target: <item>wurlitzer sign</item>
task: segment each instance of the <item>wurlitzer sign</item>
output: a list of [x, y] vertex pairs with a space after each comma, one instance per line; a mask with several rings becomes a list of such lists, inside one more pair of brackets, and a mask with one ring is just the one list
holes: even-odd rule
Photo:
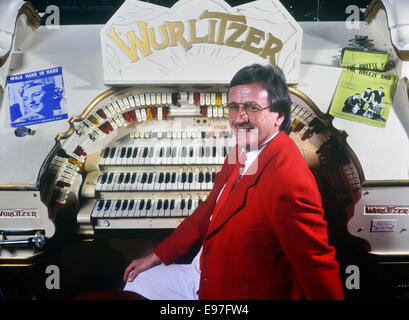
[[279, 1], [255, 1], [232, 8], [222, 0], [182, 0], [169, 8], [134, 0], [127, 0], [119, 9], [104, 27], [101, 32], [104, 78], [106, 84], [198, 83], [228, 83], [235, 72], [245, 65], [254, 63], [279, 65], [283, 70], [289, 83], [298, 83], [302, 38], [302, 29]]

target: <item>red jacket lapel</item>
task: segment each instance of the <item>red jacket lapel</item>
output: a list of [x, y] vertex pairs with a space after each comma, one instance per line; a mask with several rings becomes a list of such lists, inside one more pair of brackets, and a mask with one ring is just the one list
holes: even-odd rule
[[[250, 167], [247, 172], [256, 172], [253, 174], [244, 174], [231, 192], [228, 199], [220, 211], [215, 219], [209, 226], [208, 232], [205, 238], [205, 240], [224, 225], [245, 203], [247, 190], [252, 186], [257, 183], [257, 181], [264, 168], [268, 163], [287, 141], [288, 137], [285, 133], [280, 132], [264, 149]], [[218, 184], [215, 183], [216, 198], [213, 200], [215, 201], [222, 187], [223, 187], [234, 168], [234, 164], [230, 164], [227, 168], [221, 171], [221, 178]], [[232, 152], [236, 152], [233, 149]]]

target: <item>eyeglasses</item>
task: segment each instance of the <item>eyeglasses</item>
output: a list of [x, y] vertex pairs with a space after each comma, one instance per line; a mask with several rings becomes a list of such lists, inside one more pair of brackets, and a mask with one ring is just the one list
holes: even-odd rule
[[240, 106], [242, 108], [244, 113], [248, 115], [252, 114], [256, 114], [266, 109], [270, 108], [270, 106], [263, 108], [258, 104], [254, 102], [249, 102], [241, 103], [231, 102], [226, 104], [227, 107], [230, 113], [234, 114], [240, 111]]

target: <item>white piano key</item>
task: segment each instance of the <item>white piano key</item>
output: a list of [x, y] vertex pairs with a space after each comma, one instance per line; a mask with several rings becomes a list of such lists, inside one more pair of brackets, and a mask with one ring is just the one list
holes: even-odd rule
[[141, 147], [134, 147], [132, 153], [132, 162], [131, 160], [132, 165], [139, 165], [140, 163], [140, 156], [143, 148]]
[[101, 212], [104, 208], [105, 201], [103, 200], [97, 200], [97, 202], [96, 202], [92, 212], [91, 214], [91, 218], [97, 218], [101, 213]]
[[182, 213], [181, 208], [181, 199], [177, 199], [176, 201], [175, 199], [175, 209], [171, 211], [171, 216], [176, 217], [182, 216], [181, 211]]
[[129, 181], [130, 189], [128, 190], [132, 191], [136, 191], [137, 189], [138, 179], [138, 175], [141, 173], [134, 172], [131, 174], [130, 183]]
[[132, 209], [130, 208], [131, 204], [130, 205], [128, 208], [128, 217], [136, 217], [136, 212], [138, 208], [139, 204], [139, 201], [141, 200], [137, 200], [135, 199], [133, 203], [133, 207]]
[[170, 217], [171, 213], [170, 206], [170, 200], [168, 199], [164, 199], [163, 202], [163, 216], [166, 217]]
[[147, 201], [145, 215], [147, 217], [152, 217], [153, 215], [153, 211], [155, 207], [156, 201], [158, 200], [152, 199], [148, 199]]
[[121, 215], [121, 211], [122, 201], [124, 200], [113, 200], [113, 205], [110, 211], [109, 216], [111, 218], [119, 218]]
[[147, 176], [146, 186], [146, 190], [151, 191], [155, 190], [155, 183], [156, 175], [159, 173], [155, 172], [149, 172]]
[[107, 218], [110, 217], [112, 209], [113, 209], [115, 204], [115, 200], [107, 200], [105, 204], [104, 209], [101, 213], [101, 217]]

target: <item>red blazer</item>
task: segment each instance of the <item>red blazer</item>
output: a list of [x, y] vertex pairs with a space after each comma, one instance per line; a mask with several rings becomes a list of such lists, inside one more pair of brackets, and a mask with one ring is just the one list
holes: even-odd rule
[[254, 175], [244, 175], [232, 190], [228, 200], [210, 226], [209, 220], [214, 208], [218, 194], [232, 172], [234, 165], [225, 162], [221, 170], [216, 176], [213, 190], [205, 201], [166, 238], [155, 248], [155, 252], [164, 264], [169, 264], [186, 255], [193, 249], [203, 244], [199, 299], [343, 299], [343, 291], [339, 273], [339, 267], [336, 261], [334, 248], [328, 245], [327, 225], [324, 219], [320, 196], [315, 180], [297, 146], [289, 136], [281, 131], [264, 149], [251, 166], [258, 166]]

